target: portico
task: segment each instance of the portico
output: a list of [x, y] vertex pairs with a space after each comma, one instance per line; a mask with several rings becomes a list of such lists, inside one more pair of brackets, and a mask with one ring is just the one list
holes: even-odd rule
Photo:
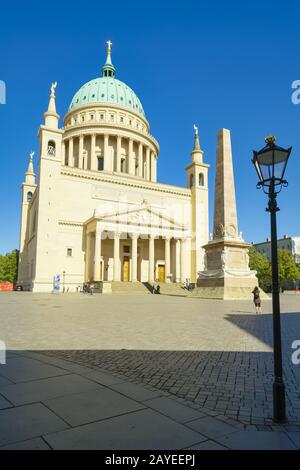
[[[155, 220], [152, 227], [147, 224], [151, 215], [153, 220], [158, 215], [148, 208], [129, 213], [115, 214], [116, 222], [112, 220], [115, 216], [94, 217], [86, 222], [85, 245], [85, 282], [112, 281], [137, 282], [171, 282], [182, 283], [189, 277], [191, 260], [190, 259], [190, 237], [188, 232], [184, 227], [176, 228], [176, 223], [168, 227], [161, 226], [159, 230], [155, 226]], [[129, 217], [130, 217], [130, 228], [124, 219]], [[136, 221], [135, 225], [131, 222], [133, 215]]]

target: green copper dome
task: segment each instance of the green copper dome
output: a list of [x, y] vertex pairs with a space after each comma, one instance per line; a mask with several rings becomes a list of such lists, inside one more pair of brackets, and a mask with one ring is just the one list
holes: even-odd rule
[[91, 104], [110, 104], [125, 107], [145, 117], [145, 114], [141, 102], [132, 89], [120, 80], [115, 79], [115, 69], [111, 61], [110, 47], [111, 43], [110, 42], [106, 63], [102, 68], [102, 77], [92, 80], [81, 87], [74, 96], [69, 107], [69, 112], [84, 105]]
[[130, 87], [129, 87], [124, 83], [112, 77], [102, 77], [94, 79], [82, 86], [73, 98], [69, 108], [69, 111], [73, 110], [83, 105], [96, 103], [99, 104], [106, 104], [106, 103], [118, 105], [128, 108], [132, 111], [142, 115], [144, 118], [145, 114], [142, 105], [139, 99]]

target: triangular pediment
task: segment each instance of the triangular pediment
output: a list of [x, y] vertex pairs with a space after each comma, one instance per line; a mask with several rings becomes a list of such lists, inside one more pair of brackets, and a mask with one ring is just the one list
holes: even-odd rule
[[181, 230], [185, 228], [183, 224], [181, 224], [177, 221], [172, 218], [170, 218], [163, 214], [150, 207], [142, 207], [129, 210], [119, 211], [112, 213], [100, 215], [100, 214], [95, 217], [100, 221], [106, 221], [112, 223], [126, 224], [138, 226], [146, 226], [159, 227], [171, 229]]

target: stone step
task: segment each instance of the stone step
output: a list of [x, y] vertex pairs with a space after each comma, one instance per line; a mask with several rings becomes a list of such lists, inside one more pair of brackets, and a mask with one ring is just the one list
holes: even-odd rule
[[116, 293], [133, 294], [131, 293], [138, 294], [148, 294], [149, 292], [148, 290], [143, 283], [139, 282], [126, 282], [113, 281], [111, 284], [112, 293]]
[[160, 287], [160, 294], [165, 295], [183, 296], [187, 296], [188, 295], [188, 291], [182, 287], [181, 283], [159, 283], [155, 282], [157, 283], [154, 283], [155, 288], [158, 284]]

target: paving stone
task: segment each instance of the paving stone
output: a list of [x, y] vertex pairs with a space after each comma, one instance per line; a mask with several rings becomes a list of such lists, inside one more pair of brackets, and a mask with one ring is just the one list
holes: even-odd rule
[[44, 440], [40, 438], [35, 438], [28, 440], [19, 442], [1, 447], [0, 446], [0, 451], [5, 450], [50, 450], [50, 447], [46, 444]]
[[120, 450], [129, 449], [158, 449], [181, 449], [200, 442], [201, 439], [206, 440], [206, 438], [182, 425], [154, 411], [148, 410], [142, 410], [136, 412], [102, 421], [71, 429], [66, 431], [44, 436], [45, 440], [55, 449], [116, 449]]
[[205, 414], [179, 403], [173, 399], [168, 398], [164, 397], [160, 397], [151, 400], [147, 400], [143, 402], [145, 406], [152, 408], [172, 418], [178, 422], [183, 423], [193, 420], [191, 419], [201, 418], [205, 416]]
[[67, 424], [62, 421], [62, 420], [40, 403], [37, 404], [27, 405], [15, 408], [6, 409], [0, 411], [0, 446], [37, 437], [47, 433], [61, 431], [68, 428]]
[[289, 432], [287, 433], [290, 438], [299, 450], [300, 448], [300, 431], [296, 432]]
[[164, 395], [164, 392], [159, 390], [155, 391], [149, 390], [143, 387], [143, 386], [128, 382], [125, 382], [117, 384], [113, 384], [109, 387], [135, 400], [139, 401], [143, 401], [158, 397]]
[[0, 374], [10, 380], [16, 383], [39, 379], [48, 377], [52, 377], [67, 374], [67, 371], [57, 367], [43, 363], [39, 361], [30, 358], [22, 357], [13, 357], [7, 361], [7, 364], [2, 366], [0, 370]]
[[75, 394], [50, 400], [44, 401], [45, 405], [72, 426], [76, 426], [100, 420], [105, 419], [139, 410], [145, 408], [143, 405], [107, 388], [100, 388], [100, 389], [82, 393]]
[[0, 410], [3, 409], [7, 408], [12, 407], [12, 404], [2, 396], [0, 394]]
[[236, 432], [237, 429], [233, 426], [223, 422], [215, 418], [209, 417], [206, 417], [199, 419], [186, 423], [190, 428], [195, 430], [208, 437], [213, 439], [217, 437], [225, 435], [231, 433]]
[[197, 444], [188, 448], [184, 449], [185, 451], [188, 450], [193, 450], [191, 451], [198, 450], [214, 450], [212, 451], [219, 450], [227, 450], [229, 449], [224, 446], [223, 446], [212, 440], [207, 440], [207, 441], [200, 443]]
[[61, 396], [68, 396], [72, 394], [95, 389], [101, 389], [102, 387], [98, 384], [75, 374], [54, 377], [11, 385], [2, 389], [1, 392], [6, 398], [16, 406], [24, 404], [37, 402]]
[[93, 371], [86, 374], [85, 373], [85, 377], [98, 383], [104, 385], [109, 386], [115, 384], [121, 383], [125, 381], [124, 376], [123, 378], [115, 376], [111, 374], [100, 371]]
[[296, 450], [296, 445], [289, 439], [288, 435], [282, 432], [246, 431], [237, 431], [236, 433], [230, 434], [221, 438], [216, 439], [220, 444], [225, 446], [231, 449], [238, 450], [236, 449], [245, 450]]
[[[1, 390], [4, 386], [5, 387], [14, 383], [13, 381], [7, 379], [6, 377], [0, 376], [0, 392], [1, 394]], [[1, 372], [1, 367], [2, 367], [4, 366], [0, 366], [0, 374]]]

